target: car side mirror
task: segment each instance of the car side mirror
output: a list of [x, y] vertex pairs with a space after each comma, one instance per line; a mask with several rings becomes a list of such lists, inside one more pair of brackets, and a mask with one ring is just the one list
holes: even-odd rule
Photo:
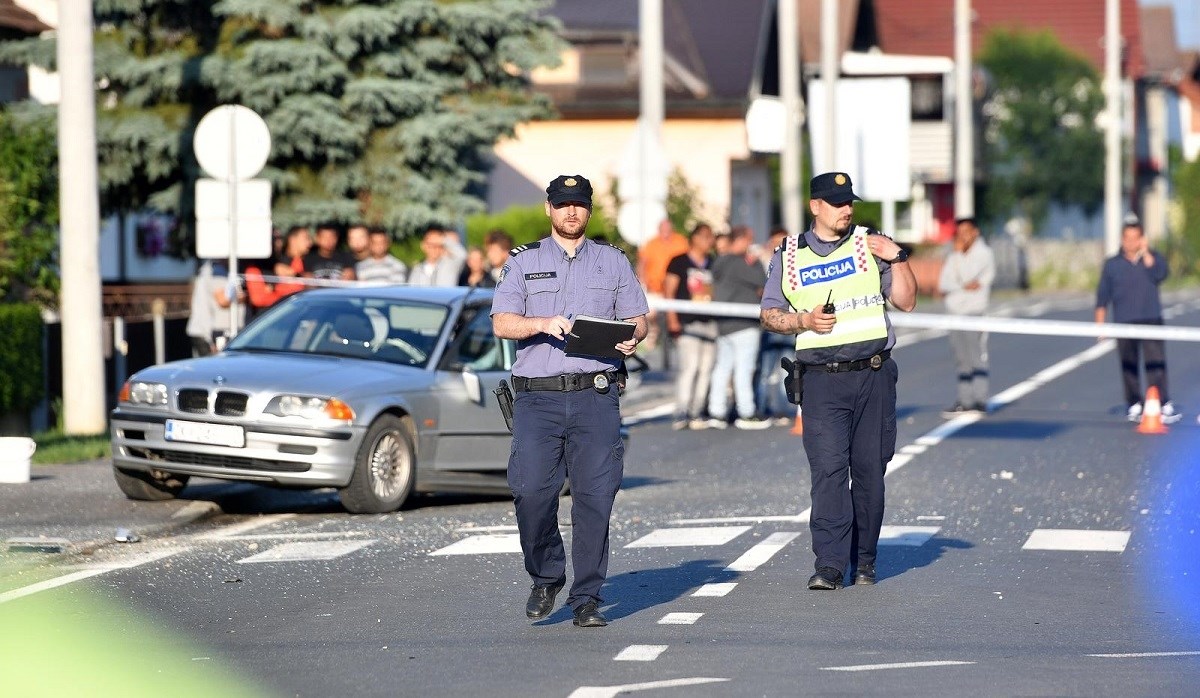
[[477, 404], [482, 404], [482, 388], [479, 376], [472, 370], [466, 369], [461, 374], [465, 389], [469, 400]]

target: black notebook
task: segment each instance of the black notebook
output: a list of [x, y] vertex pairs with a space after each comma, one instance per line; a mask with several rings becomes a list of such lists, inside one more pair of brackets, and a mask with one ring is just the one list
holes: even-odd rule
[[614, 359], [624, 359], [623, 355], [615, 348], [616, 344], [627, 341], [633, 338], [636, 326], [634, 322], [604, 319], [583, 315], [575, 317], [571, 332], [567, 337], [565, 352], [569, 354], [577, 354]]

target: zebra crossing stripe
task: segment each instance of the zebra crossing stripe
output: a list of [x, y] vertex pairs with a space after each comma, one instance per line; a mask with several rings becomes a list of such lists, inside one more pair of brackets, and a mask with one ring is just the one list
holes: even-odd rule
[[269, 562], [287, 562], [317, 560], [328, 560], [337, 558], [358, 550], [376, 542], [375, 539], [361, 541], [338, 541], [292, 542], [286, 543], [237, 561], [240, 564], [262, 563]]
[[722, 597], [728, 595], [737, 586], [738, 582], [729, 582], [725, 583], [711, 583], [705, 584], [698, 588], [692, 595], [694, 597]]
[[513, 533], [498, 533], [470, 536], [438, 550], [429, 553], [430, 556], [469, 555], [506, 553], [521, 553], [519, 534]]
[[715, 526], [711, 527], [701, 527], [662, 529], [657, 529], [639, 539], [627, 544], [625, 548], [704, 546], [717, 546], [725, 544], [749, 530], [751, 526]]
[[668, 647], [668, 645], [631, 645], [621, 650], [614, 658], [614, 661], [638, 661], [647, 662], [656, 660]]
[[785, 546], [799, 535], [799, 532], [776, 532], [771, 534], [765, 539], [748, 550], [740, 557], [724, 569], [731, 572], [745, 572], [752, 571], [768, 561]]
[[1126, 531], [1057, 529], [1035, 529], [1022, 547], [1026, 550], [1080, 551], [1093, 552], [1123, 552], [1127, 545], [1131, 534]]
[[882, 546], [887, 545], [913, 547], [920, 547], [940, 531], [940, 527], [932, 526], [910, 526], [887, 525], [882, 526], [878, 544]]

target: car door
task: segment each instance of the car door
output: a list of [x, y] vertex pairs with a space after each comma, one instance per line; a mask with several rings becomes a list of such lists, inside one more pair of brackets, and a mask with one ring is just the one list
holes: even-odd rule
[[501, 471], [506, 470], [511, 438], [493, 392], [501, 380], [508, 378], [515, 355], [515, 343], [510, 340], [499, 340], [493, 334], [489, 305], [475, 305], [465, 309], [438, 367], [438, 391], [440, 418], [434, 468], [441, 470], [484, 470]]

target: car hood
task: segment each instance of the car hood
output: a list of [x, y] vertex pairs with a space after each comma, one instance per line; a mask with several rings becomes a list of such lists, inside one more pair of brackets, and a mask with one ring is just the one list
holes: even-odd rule
[[368, 386], [376, 393], [384, 385], [389, 392], [428, 386], [433, 380], [433, 374], [423, 369], [374, 361], [325, 356], [284, 353], [247, 353], [234, 351], [213, 356], [174, 362], [145, 369], [135, 375], [135, 380], [161, 382], [173, 387], [189, 385], [202, 386], [217, 386], [250, 392], [269, 391], [325, 396], [346, 395]]

